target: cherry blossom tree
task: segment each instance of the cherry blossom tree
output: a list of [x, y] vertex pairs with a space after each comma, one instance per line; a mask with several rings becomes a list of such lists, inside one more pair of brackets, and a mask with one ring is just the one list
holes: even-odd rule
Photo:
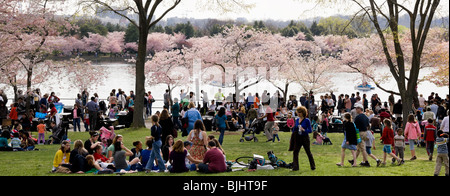
[[[147, 54], [147, 41], [150, 28], [154, 27], [168, 13], [177, 7], [181, 2], [181, 0], [173, 0], [169, 1], [155, 0], [156, 1], [148, 0], [120, 1], [111, 0], [79, 0], [78, 4], [86, 8], [90, 8], [97, 12], [112, 12], [128, 20], [133, 25], [137, 27], [139, 31], [138, 52], [136, 60], [136, 83], [135, 90], [136, 96], [135, 105], [135, 109], [132, 126], [136, 128], [145, 127], [145, 123], [143, 117], [145, 85], [145, 66]], [[218, 4], [223, 9], [236, 5], [244, 8], [248, 5], [242, 0], [236, 0], [229, 2], [222, 0], [210, 0], [206, 5]], [[136, 16], [137, 15], [138, 20], [133, 19], [129, 14]]]
[[92, 33], [88, 33], [88, 36], [83, 38], [83, 41], [85, 45], [85, 51], [92, 52], [99, 52], [101, 47], [102, 43], [104, 43], [106, 38], [99, 34]]
[[109, 32], [106, 37], [101, 44], [100, 49], [101, 52], [106, 53], [110, 53], [111, 55], [115, 53], [115, 54], [120, 53], [123, 51], [125, 45], [124, 42], [124, 38], [125, 32]]
[[[46, 60], [48, 54], [50, 50], [47, 43], [49, 37], [58, 35], [61, 29], [69, 30], [72, 29], [71, 25], [62, 18], [55, 17], [55, 7], [51, 5], [51, 0], [46, 0], [28, 1], [11, 0], [3, 2], [0, 9], [4, 11], [1, 16], [1, 21], [0, 32], [7, 37], [7, 43], [16, 48], [12, 53], [3, 54], [7, 60], [6, 64], [2, 65], [2, 71], [8, 72], [8, 74], [15, 73], [19, 76], [24, 72], [26, 75], [26, 87], [30, 91], [35, 72], [34, 71], [38, 66], [49, 65]], [[13, 84], [17, 85], [19, 80], [15, 80]], [[6, 68], [3, 66], [13, 66]]]
[[[398, 91], [403, 103], [403, 116], [404, 120], [412, 109], [412, 103], [416, 108], [419, 106], [418, 99], [418, 94], [416, 90], [417, 84], [422, 62], [423, 53], [427, 43], [428, 36], [434, 17], [438, 10], [440, 5], [440, 0], [417, 0], [412, 2], [408, 1], [386, 0], [369, 0], [365, 1], [355, 0], [351, 0], [353, 4], [360, 8], [360, 12], [371, 21], [381, 42], [381, 49], [383, 53], [390, 72], [390, 77], [394, 78], [397, 83]], [[409, 36], [410, 42], [405, 44], [402, 40], [402, 36], [399, 30], [399, 19], [402, 14], [406, 14], [410, 22], [408, 27], [410, 32]], [[339, 0], [328, 1], [324, 0], [313, 0], [319, 4], [340, 3], [346, 3], [345, 1]], [[385, 27], [380, 24], [382, 18], [385, 21], [391, 31], [385, 31]], [[410, 63], [409, 76], [406, 75], [408, 61], [407, 57], [411, 58]], [[405, 50], [405, 46], [411, 48], [409, 55]], [[393, 46], [390, 50], [389, 44]]]
[[239, 95], [241, 91], [253, 85], [257, 84], [267, 77], [267, 73], [270, 69], [270, 64], [265, 56], [271, 55], [269, 49], [271, 43], [276, 41], [270, 32], [249, 28], [245, 26], [233, 26], [227, 28], [220, 34], [211, 37], [207, 37], [191, 40], [193, 47], [186, 51], [186, 55], [191, 59], [200, 59], [202, 63], [202, 70], [208, 70], [212, 67], [217, 67], [222, 71], [213, 77], [209, 74], [205, 74], [208, 76], [201, 81], [210, 82], [208, 79], [215, 81], [222, 78], [222, 86], [227, 86], [234, 87], [236, 95]]

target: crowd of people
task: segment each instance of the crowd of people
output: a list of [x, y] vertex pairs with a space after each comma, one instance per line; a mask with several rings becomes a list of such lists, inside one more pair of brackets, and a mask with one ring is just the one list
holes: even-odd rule
[[124, 137], [121, 135], [115, 135], [113, 139], [105, 143], [99, 141], [100, 133], [90, 131], [91, 137], [84, 142], [80, 140], [75, 141], [72, 149], [69, 141], [65, 140], [61, 143], [60, 149], [55, 153], [52, 172], [65, 173], [112, 173], [116, 172], [123, 173], [138, 172], [142, 171], [149, 172], [170, 172], [177, 173], [191, 171], [196, 171], [206, 173], [224, 172], [227, 171], [225, 152], [217, 140], [213, 135], [207, 136], [203, 123], [199, 120], [196, 121], [193, 130], [184, 142], [181, 139], [175, 140], [172, 135], [167, 135], [166, 139], [163, 139], [163, 130], [160, 123], [160, 116], [152, 114], [151, 118], [152, 126], [150, 129], [151, 136], [145, 137], [145, 141], [146, 149], [141, 141], [134, 141], [131, 150], [124, 145]]
[[[443, 137], [448, 137], [449, 95], [443, 99], [433, 92], [426, 100], [421, 94], [418, 98], [420, 107], [414, 107], [404, 124], [402, 117], [402, 100], [395, 101], [392, 93], [384, 103], [376, 93], [369, 100], [364, 93], [361, 98], [360, 93], [334, 95], [332, 91], [316, 100], [312, 92], [301, 95], [299, 99], [292, 94], [286, 101], [278, 91], [271, 95], [267, 92], [236, 96], [232, 94], [226, 96], [219, 90], [214, 96], [214, 100], [209, 100], [207, 93], [201, 90], [200, 102], [193, 92], [187, 93], [181, 90], [179, 99], [171, 96], [168, 90], [163, 96], [164, 108], [152, 115], [152, 104], [155, 100], [149, 91], [145, 96], [145, 119], [148, 115], [152, 123], [151, 136], [145, 138], [146, 150], [139, 140], [132, 144], [136, 147], [130, 150], [123, 145], [123, 137], [118, 135], [109, 142], [98, 142], [98, 116], [107, 116], [114, 119], [122, 111], [133, 112], [135, 96], [132, 90], [128, 96], [120, 88], [117, 93], [113, 89], [105, 101], [100, 101], [97, 94], [89, 98], [87, 90], [78, 95], [72, 110], [74, 131], [80, 130], [80, 121], [84, 122], [85, 130], [93, 135], [86, 143], [74, 141], [74, 149], [70, 151], [70, 143], [61, 139], [61, 147], [55, 155], [53, 170], [58, 172], [119, 171], [125, 172], [134, 171], [159, 171], [182, 172], [195, 170], [203, 172], [223, 172], [227, 170], [225, 153], [222, 147], [225, 130], [240, 129], [247, 130], [256, 119], [264, 122], [263, 132], [269, 142], [280, 141], [278, 135], [280, 118], [286, 121], [286, 126], [292, 134], [289, 143], [289, 151], [293, 151], [292, 170], [298, 170], [298, 156], [300, 149], [304, 148], [309, 160], [311, 169], [315, 170], [315, 162], [309, 145], [320, 145], [331, 142], [327, 135], [331, 123], [343, 123], [344, 140], [341, 145], [341, 161], [335, 165], [344, 166], [346, 149], [352, 151], [352, 159], [348, 161], [352, 166], [357, 166], [357, 157], [362, 154], [361, 166], [370, 166], [369, 158], [375, 159], [377, 166], [386, 165], [388, 155], [400, 165], [405, 163], [405, 144], [409, 144], [411, 155], [410, 161], [417, 159], [415, 148], [420, 145], [426, 148], [429, 160], [433, 159], [435, 145], [437, 146], [436, 171], [438, 176], [441, 163], [445, 165], [448, 176], [448, 153], [447, 140]], [[54, 103], [58, 103], [59, 99], [54, 93], [36, 98], [37, 90], [18, 97], [9, 110], [3, 111], [7, 102], [3, 92], [0, 101], [0, 119], [11, 119], [13, 134], [3, 130], [0, 145], [0, 149], [5, 150], [19, 149], [16, 141], [11, 140], [12, 147], [7, 143], [7, 139], [21, 138], [21, 150], [32, 150], [35, 143], [40, 143], [46, 138], [40, 135], [47, 129], [44, 124], [37, 126], [39, 141], [29, 140], [29, 124], [33, 116], [33, 112], [24, 112], [23, 109], [29, 101], [31, 110], [46, 114], [50, 127], [54, 129], [57, 119]], [[381, 160], [371, 153], [375, 140], [374, 134], [380, 132], [384, 154]], [[215, 127], [220, 134], [218, 139], [206, 134], [206, 126]], [[212, 125], [202, 121], [204, 115], [213, 116]], [[179, 132], [186, 137], [186, 141], [175, 140]], [[310, 132], [314, 141], [310, 142]], [[19, 136], [13, 132], [18, 131]]]

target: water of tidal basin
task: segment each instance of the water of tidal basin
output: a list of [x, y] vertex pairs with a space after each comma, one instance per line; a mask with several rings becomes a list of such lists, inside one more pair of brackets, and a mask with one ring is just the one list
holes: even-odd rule
[[[121, 88], [128, 95], [130, 91], [135, 89], [135, 79], [133, 74], [129, 70], [135, 65], [123, 63], [103, 63], [95, 65], [105, 67], [107, 76], [102, 85], [89, 89], [90, 96], [97, 92], [101, 99], [106, 99], [109, 95], [112, 89], [116, 89]], [[332, 83], [334, 84], [333, 89], [335, 95], [344, 94], [349, 94], [357, 92], [354, 88], [354, 86], [361, 83], [361, 78], [360, 74], [354, 73], [333, 73], [329, 76]], [[72, 105], [78, 91], [70, 88], [66, 81], [52, 81], [49, 76], [50, 81], [34, 86], [33, 88], [39, 87], [43, 93], [55, 92], [58, 97], [62, 98], [62, 103]], [[429, 82], [423, 82], [418, 85], [418, 90], [419, 94], [423, 94], [426, 99], [431, 92], [438, 93], [443, 99], [449, 92], [449, 87], [439, 87]], [[262, 81], [246, 89], [242, 92], [255, 94], [257, 91], [260, 95], [266, 89], [272, 96], [277, 89], [270, 82]], [[162, 84], [151, 86], [145, 84], [146, 91], [151, 91], [153, 96], [158, 100], [163, 98], [167, 85]], [[203, 84], [197, 91], [203, 90], [207, 92], [210, 100], [213, 99], [215, 93], [218, 91], [219, 87]], [[184, 86], [174, 88], [172, 92], [172, 98], [179, 98], [180, 90], [183, 89], [187, 90], [189, 84], [190, 88], [189, 91], [196, 92], [195, 86], [193, 82]], [[375, 90], [367, 92], [360, 92], [361, 94], [366, 93], [369, 99], [372, 94], [378, 94], [382, 101], [387, 101], [389, 94], [377, 88]], [[288, 94], [294, 94], [298, 96], [305, 91], [297, 84], [293, 83], [289, 88]], [[387, 82], [382, 85], [386, 89], [397, 91], [396, 83], [393, 78], [389, 78]], [[230, 93], [234, 93], [234, 88], [226, 88], [221, 90], [226, 96]], [[422, 69], [419, 78], [421, 78], [430, 73], [430, 69]], [[8, 87], [0, 86], [4, 88], [9, 97], [13, 97], [12, 89]], [[161, 107], [163, 103], [157, 103], [153, 106]], [[382, 69], [381, 71], [388, 73], [388, 69]], [[396, 101], [401, 97], [395, 96]], [[318, 93], [319, 96], [326, 93]], [[320, 97], [316, 95], [317, 99]]]

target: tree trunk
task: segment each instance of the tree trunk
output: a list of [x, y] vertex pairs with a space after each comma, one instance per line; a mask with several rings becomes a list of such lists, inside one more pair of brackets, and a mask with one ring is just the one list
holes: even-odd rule
[[146, 24], [145, 19], [140, 19], [139, 36], [138, 50], [138, 54], [136, 62], [136, 73], [135, 94], [136, 92], [133, 119], [132, 128], [140, 128], [145, 127], [145, 122], [143, 117], [144, 107], [145, 82], [145, 71], [144, 73], [145, 66], [146, 52], [148, 32], [148, 27]]

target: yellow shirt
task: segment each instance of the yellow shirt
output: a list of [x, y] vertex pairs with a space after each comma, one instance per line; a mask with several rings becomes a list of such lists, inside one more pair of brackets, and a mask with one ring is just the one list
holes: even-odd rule
[[53, 167], [55, 167], [55, 168], [60, 166], [60, 164], [67, 163], [69, 163], [70, 153], [71, 152], [67, 153], [63, 153], [62, 150], [58, 150], [55, 155], [53, 162]]

